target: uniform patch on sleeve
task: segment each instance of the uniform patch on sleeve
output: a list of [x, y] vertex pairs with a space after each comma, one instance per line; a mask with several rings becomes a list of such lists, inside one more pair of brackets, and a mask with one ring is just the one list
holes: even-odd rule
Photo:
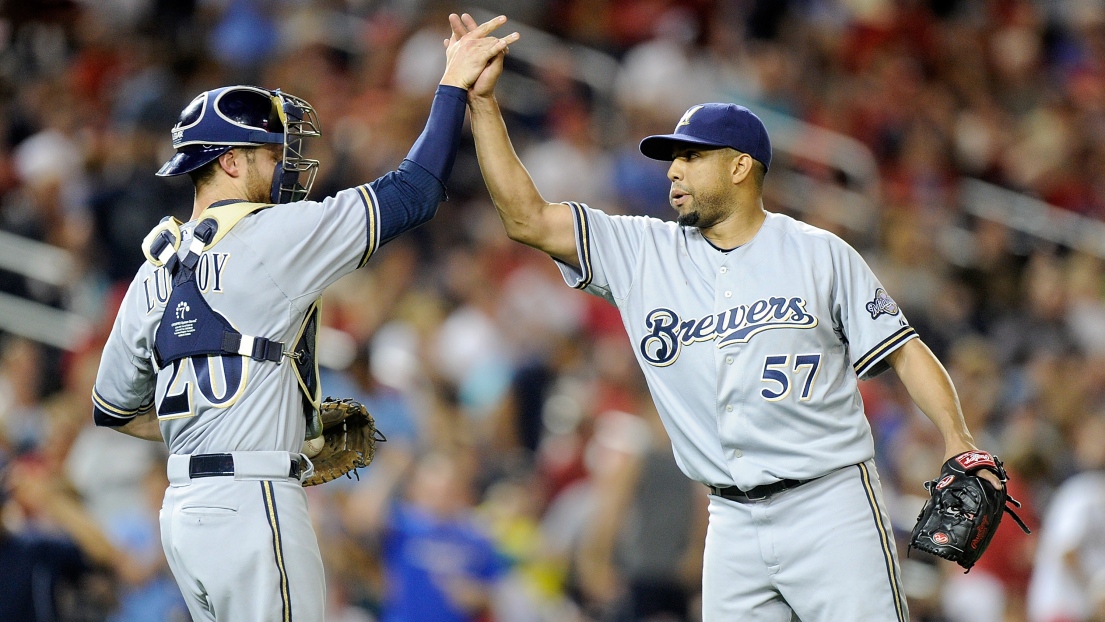
[[892, 316], [899, 314], [899, 308], [895, 301], [889, 296], [883, 288], [877, 288], [874, 299], [866, 304], [866, 309], [871, 315], [871, 319], [875, 319], [883, 314]]

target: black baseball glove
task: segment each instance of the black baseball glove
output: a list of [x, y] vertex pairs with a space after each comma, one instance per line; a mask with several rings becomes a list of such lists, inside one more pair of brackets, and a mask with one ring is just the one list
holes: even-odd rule
[[[939, 479], [926, 482], [925, 487], [930, 496], [920, 513], [912, 534], [909, 546], [955, 562], [969, 571], [987, 548], [1005, 512], [1009, 513], [1025, 533], [1032, 533], [1007, 503], [1020, 507], [1020, 503], [1008, 495], [1004, 487], [1009, 478], [1000, 460], [985, 451], [968, 451], [947, 460], [942, 467]], [[1002, 483], [1000, 490], [976, 473], [985, 468], [996, 474]]]

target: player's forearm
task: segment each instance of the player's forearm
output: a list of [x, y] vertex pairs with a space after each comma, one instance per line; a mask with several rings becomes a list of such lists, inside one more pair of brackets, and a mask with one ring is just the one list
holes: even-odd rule
[[138, 415], [124, 425], [116, 427], [114, 429], [125, 434], [146, 440], [153, 441], [163, 441], [163, 437], [160, 429], [155, 410], [151, 410], [146, 413]]
[[506, 229], [508, 236], [517, 241], [536, 246], [540, 236], [534, 225], [538, 214], [549, 204], [541, 195], [514, 150], [496, 100], [492, 97], [470, 97], [469, 102], [473, 135], [478, 159], [488, 191]]
[[460, 140], [467, 94], [465, 90], [443, 84], [437, 88], [425, 128], [405, 158], [418, 164], [433, 175], [444, 186], [447, 182], [452, 170]]
[[964, 420], [957, 393], [946, 370], [925, 344], [918, 339], [913, 339], [902, 346], [888, 356], [888, 361], [904, 384], [913, 400], [921, 410], [937, 427], [943, 436], [945, 444], [945, 459], [963, 452], [977, 448]]

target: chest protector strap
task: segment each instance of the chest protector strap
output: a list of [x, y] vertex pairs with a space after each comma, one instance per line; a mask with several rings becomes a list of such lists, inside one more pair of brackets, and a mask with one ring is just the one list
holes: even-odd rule
[[176, 360], [198, 355], [241, 355], [260, 361], [280, 362], [284, 353], [283, 344], [278, 341], [243, 334], [232, 326], [226, 318], [211, 308], [201, 293], [195, 281], [195, 272], [201, 253], [210, 248], [242, 217], [269, 206], [264, 204], [235, 204], [234, 218], [204, 217], [194, 230], [192, 241], [184, 258], [178, 259], [177, 251], [181, 245], [180, 222], [172, 218], [165, 219], [147, 236], [143, 244], [144, 255], [155, 265], [164, 267], [171, 275], [173, 287], [155, 336], [154, 354], [156, 362], [161, 370]]

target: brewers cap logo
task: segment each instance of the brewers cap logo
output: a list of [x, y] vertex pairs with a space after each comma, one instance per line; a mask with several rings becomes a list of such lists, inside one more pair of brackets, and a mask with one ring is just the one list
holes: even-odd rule
[[677, 128], [685, 125], [689, 125], [691, 117], [697, 112], [705, 106], [701, 105], [695, 105], [686, 111], [677, 124]]

